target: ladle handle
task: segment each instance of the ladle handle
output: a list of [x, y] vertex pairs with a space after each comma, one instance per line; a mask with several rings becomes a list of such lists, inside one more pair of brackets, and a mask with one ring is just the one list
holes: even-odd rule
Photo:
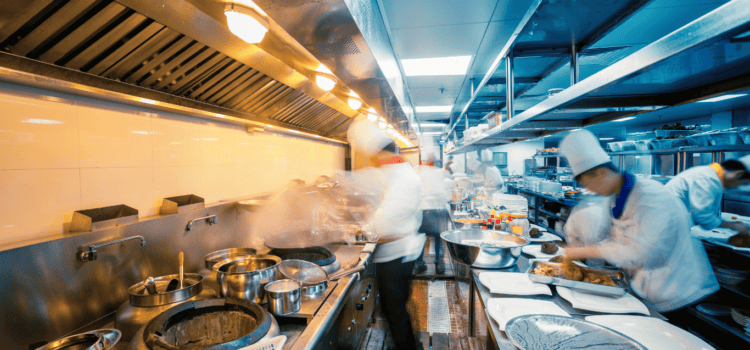
[[183, 268], [184, 262], [184, 256], [183, 252], [180, 252], [178, 256], [179, 266], [179, 286], [181, 290], [183, 288], [184, 272]]

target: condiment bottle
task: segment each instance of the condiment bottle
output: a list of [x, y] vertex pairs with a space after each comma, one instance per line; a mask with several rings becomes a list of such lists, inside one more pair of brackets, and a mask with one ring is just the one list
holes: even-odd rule
[[500, 219], [496, 219], [495, 222], [494, 230], [499, 231], [503, 231], [502, 223]]
[[487, 228], [487, 221], [485, 220], [483, 220], [481, 229], [484, 230], [488, 229]]
[[512, 220], [509, 224], [511, 234], [512, 233], [523, 236], [527, 236], [529, 231], [529, 223], [527, 219], [527, 214], [509, 214]]

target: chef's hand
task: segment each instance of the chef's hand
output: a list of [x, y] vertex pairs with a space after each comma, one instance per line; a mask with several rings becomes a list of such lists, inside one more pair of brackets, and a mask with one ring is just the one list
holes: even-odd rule
[[750, 227], [749, 227], [743, 223], [738, 221], [732, 222], [724, 221], [722, 225], [721, 226], [738, 232], [742, 234], [746, 234], [750, 233]]

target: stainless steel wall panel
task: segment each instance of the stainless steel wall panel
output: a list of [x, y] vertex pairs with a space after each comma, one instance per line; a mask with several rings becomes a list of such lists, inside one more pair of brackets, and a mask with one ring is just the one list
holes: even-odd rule
[[[88, 73], [92, 74], [99, 75], [114, 65], [125, 57], [131, 52], [143, 44], [155, 34], [164, 28], [162, 25], [154, 22], [149, 25], [127, 41], [118, 48], [103, 59], [100, 60], [95, 66], [88, 70]], [[75, 34], [73, 32], [69, 37]]]
[[198, 66], [183, 77], [179, 79], [176, 83], [167, 87], [167, 90], [175, 94], [180, 95], [185, 94], [187, 90], [189, 90], [209, 77], [214, 72], [223, 66], [228, 65], [231, 60], [221, 53], [218, 53], [210, 58], [208, 61]]
[[[162, 47], [157, 49], [158, 54], [147, 58], [149, 60], [140, 67], [137, 71], [127, 77], [125, 81], [132, 84], [136, 84], [143, 79], [154, 69], [165, 62], [193, 42], [191, 38], [183, 36], [175, 42], [167, 47]], [[139, 58], [143, 60], [144, 56]]]
[[36, 27], [11, 48], [11, 52], [18, 55], [25, 56], [32, 51], [50, 40], [94, 7], [100, 0], [72, 0], [55, 12], [51, 17]]
[[168, 85], [175, 83], [179, 79], [190, 70], [195, 68], [200, 65], [210, 57], [216, 53], [216, 51], [209, 48], [205, 48], [201, 53], [187, 61], [181, 64], [177, 70], [171, 72], [152, 88], [161, 90]]
[[130, 53], [113, 66], [107, 69], [102, 75], [111, 79], [124, 80], [125, 75], [137, 67], [141, 66], [146, 58], [151, 60], [152, 56], [168, 45], [168, 44], [177, 40], [180, 34], [165, 27], [149, 39], [142, 45]]
[[151, 73], [149, 77], [139, 82], [139, 85], [147, 87], [151, 87], [161, 79], [168, 79], [170, 72], [182, 64], [202, 50], [207, 48], [203, 45], [193, 41], [187, 48], [165, 62], [159, 65], [155, 71], [156, 72]]
[[80, 69], [90, 63], [106, 50], [119, 42], [124, 37], [133, 30], [147, 20], [147, 18], [137, 13], [133, 13], [121, 23], [101, 37], [94, 43], [90, 45], [83, 51], [70, 61], [65, 64], [66, 67], [74, 69]]
[[40, 56], [39, 59], [46, 62], [53, 63], [82, 44], [90, 39], [103, 28], [114, 21], [126, 11], [126, 7], [113, 2], [108, 5], [103, 9], [94, 15], [88, 20], [77, 28]]

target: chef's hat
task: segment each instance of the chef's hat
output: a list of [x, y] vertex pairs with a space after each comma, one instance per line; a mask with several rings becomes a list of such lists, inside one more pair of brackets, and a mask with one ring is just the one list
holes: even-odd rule
[[606, 163], [611, 162], [611, 158], [603, 149], [600, 145], [598, 139], [591, 132], [581, 129], [570, 132], [560, 143], [560, 150], [567, 159], [572, 169], [574, 176], [576, 176], [595, 167]]
[[491, 162], [493, 157], [493, 153], [491, 150], [487, 149], [484, 150], [482, 150], [480, 154], [482, 163], [483, 162]]
[[349, 127], [347, 131], [347, 139], [350, 145], [356, 152], [369, 156], [374, 156], [382, 150], [394, 141], [383, 132], [373, 123], [362, 117], [358, 117]]

